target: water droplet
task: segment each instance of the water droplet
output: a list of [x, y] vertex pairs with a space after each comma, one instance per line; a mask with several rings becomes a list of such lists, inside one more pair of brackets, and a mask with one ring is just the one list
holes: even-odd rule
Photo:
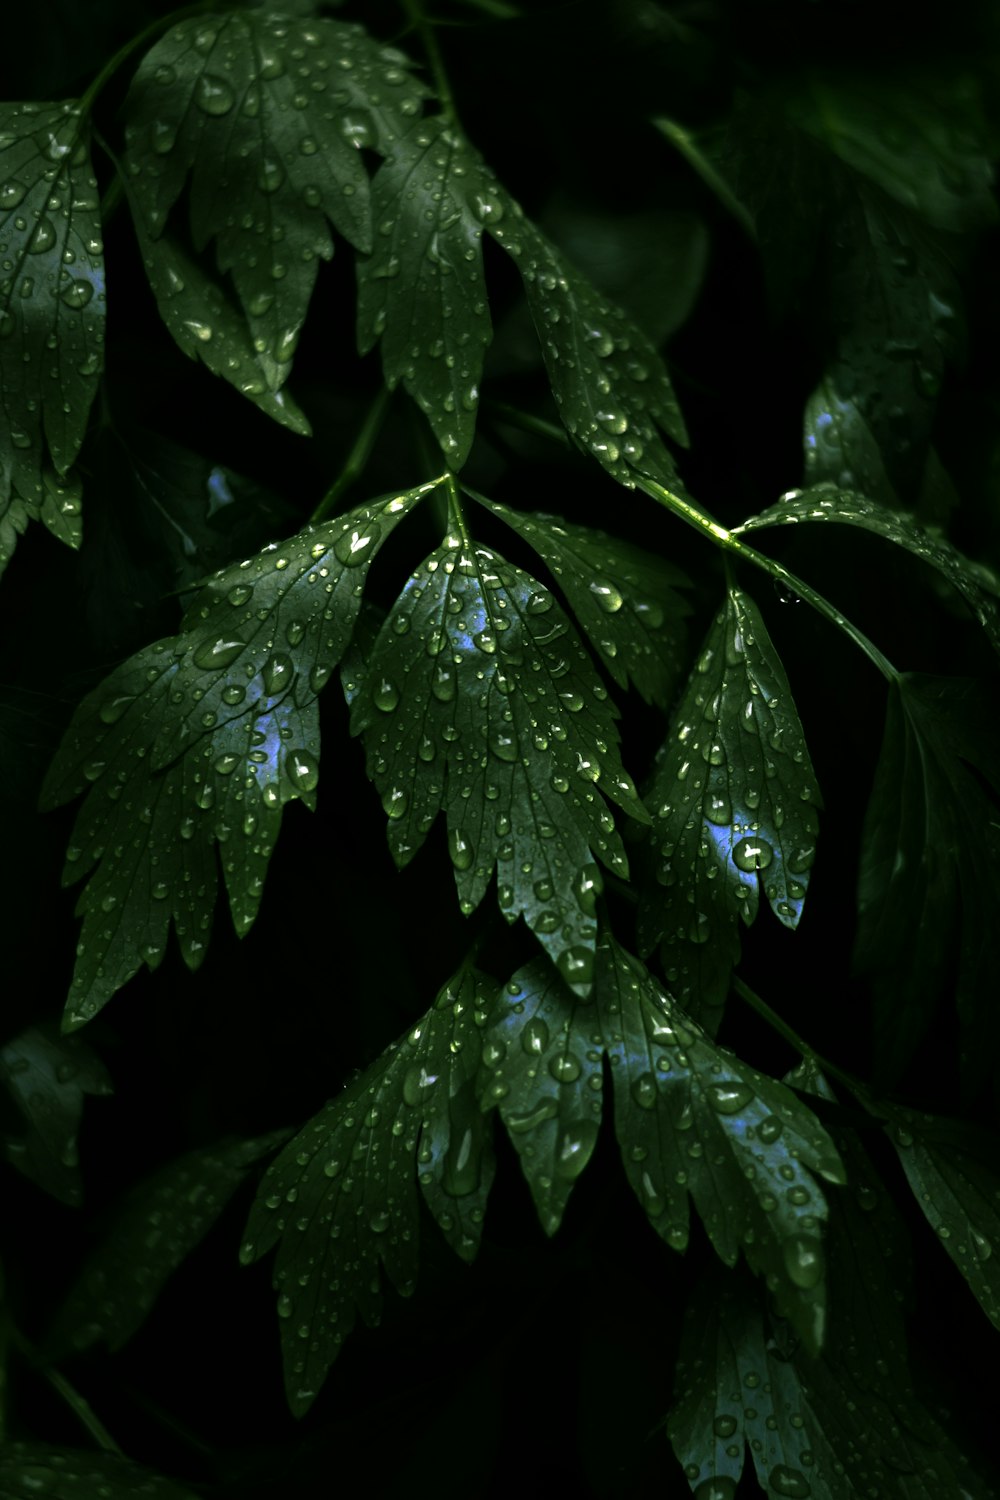
[[442, 1171], [442, 1187], [449, 1196], [462, 1197], [474, 1192], [479, 1185], [481, 1157], [474, 1149], [475, 1141], [473, 1127], [469, 1124], [462, 1133], [452, 1132]]
[[594, 954], [592, 949], [579, 945], [564, 949], [559, 955], [557, 962], [557, 968], [568, 985], [579, 993], [589, 991], [594, 975]]
[[439, 1075], [428, 1073], [424, 1065], [414, 1065], [405, 1073], [402, 1092], [404, 1100], [409, 1106], [414, 1107], [419, 1106], [437, 1082]]
[[208, 639], [195, 649], [192, 658], [194, 665], [203, 670], [221, 670], [232, 664], [245, 649], [245, 642], [221, 636], [214, 639]]
[[231, 86], [224, 78], [205, 72], [200, 75], [195, 86], [194, 95], [196, 104], [206, 115], [220, 117], [229, 113], [235, 102], [235, 95]]
[[471, 844], [458, 829], [451, 828], [448, 835], [448, 847], [450, 858], [455, 869], [461, 872], [468, 870], [472, 865], [474, 858], [474, 850]]
[[555, 1117], [558, 1111], [558, 1105], [555, 1098], [547, 1097], [540, 1101], [528, 1111], [509, 1114], [504, 1118], [508, 1131], [518, 1134], [526, 1133], [535, 1129], [540, 1125]]
[[726, 1439], [733, 1435], [738, 1425], [736, 1418], [729, 1414], [720, 1414], [714, 1419], [713, 1428], [715, 1435], [721, 1439]]
[[277, 191], [285, 181], [285, 172], [279, 161], [265, 158], [260, 164], [257, 174], [256, 181], [257, 188], [264, 194], [271, 194]]
[[11, 210], [20, 205], [27, 193], [27, 188], [22, 182], [11, 180], [0, 185], [0, 210]]
[[381, 529], [377, 523], [373, 521], [367, 523], [361, 528], [347, 529], [333, 544], [334, 555], [344, 566], [353, 567], [369, 561], [381, 537]]
[[89, 303], [93, 295], [93, 287], [90, 281], [80, 278], [72, 281], [63, 291], [60, 295], [60, 299], [64, 305], [73, 309], [81, 309]]
[[783, 1129], [783, 1123], [778, 1117], [771, 1115], [762, 1120], [758, 1128], [758, 1134], [761, 1141], [766, 1145], [772, 1144], [781, 1136]]
[[315, 789], [318, 784], [319, 776], [318, 762], [312, 754], [305, 750], [293, 750], [288, 753], [285, 760], [286, 773], [293, 786], [300, 792], [307, 793]]
[[736, 1080], [709, 1084], [706, 1089], [706, 1095], [709, 1103], [718, 1113], [726, 1115], [736, 1114], [748, 1105], [754, 1097], [752, 1089], [742, 1081]]
[[596, 413], [596, 420], [606, 432], [616, 435], [624, 434], [628, 427], [628, 420], [626, 416], [620, 409], [610, 408]]
[[782, 1465], [776, 1465], [770, 1472], [768, 1480], [769, 1488], [780, 1496], [791, 1497], [791, 1500], [804, 1500], [811, 1495], [811, 1487], [801, 1471]]
[[227, 595], [227, 599], [230, 605], [237, 608], [248, 602], [252, 596], [253, 590], [251, 585], [238, 585], [230, 589]]
[[268, 697], [274, 697], [286, 689], [294, 677], [294, 664], [287, 654], [277, 651], [268, 661], [262, 669], [262, 676], [265, 692]]
[[398, 705], [400, 695], [397, 686], [389, 679], [383, 677], [373, 694], [373, 700], [376, 708], [385, 713], [392, 713]]
[[797, 1287], [803, 1290], [810, 1290], [819, 1284], [824, 1274], [824, 1260], [822, 1246], [819, 1240], [801, 1235], [793, 1235], [784, 1242], [783, 1251], [784, 1266], [790, 1281]]
[[579, 1177], [589, 1161], [597, 1141], [599, 1130], [597, 1123], [591, 1120], [580, 1120], [573, 1123], [566, 1128], [560, 1140], [556, 1162], [556, 1170], [559, 1176], [566, 1180], [572, 1181]]
[[504, 215], [503, 203], [494, 191], [475, 194], [473, 201], [473, 212], [480, 223], [485, 224], [497, 224], [503, 219]]
[[491, 751], [498, 759], [508, 762], [516, 762], [518, 758], [517, 744], [513, 736], [501, 730], [495, 730], [490, 737], [489, 743]]
[[549, 1071], [551, 1075], [557, 1082], [564, 1083], [574, 1082], [580, 1077], [582, 1070], [581, 1064], [576, 1057], [569, 1053], [559, 1053], [550, 1060]]
[[767, 841], [756, 837], [744, 837], [734, 845], [732, 853], [733, 861], [739, 869], [748, 872], [766, 869], [773, 861], [773, 848]]
[[99, 711], [99, 716], [102, 722], [108, 725], [116, 724], [135, 700], [135, 695], [120, 695], [104, 701]]
[[54, 244], [56, 240], [56, 231], [50, 220], [44, 217], [39, 219], [28, 247], [28, 254], [39, 254], [47, 252]]
[[530, 1055], [537, 1055], [543, 1052], [549, 1043], [549, 1029], [545, 1021], [540, 1017], [535, 1016], [528, 1021], [521, 1032], [521, 1041], [522, 1049]]
[[371, 115], [361, 107], [342, 114], [339, 123], [340, 132], [347, 143], [357, 149], [369, 148], [375, 143], [377, 136], [375, 125]]
[[638, 1105], [645, 1110], [650, 1110], [655, 1107], [657, 1098], [657, 1088], [655, 1078], [651, 1072], [646, 1071], [639, 1075], [632, 1081], [630, 1090], [633, 1098]]
[[623, 595], [615, 585], [606, 579], [598, 578], [592, 578], [589, 585], [590, 591], [594, 594], [601, 609], [608, 614], [616, 613], [622, 608], [624, 601]]
[[728, 1476], [722, 1475], [705, 1479], [697, 1487], [694, 1492], [694, 1500], [736, 1500], [736, 1483]]

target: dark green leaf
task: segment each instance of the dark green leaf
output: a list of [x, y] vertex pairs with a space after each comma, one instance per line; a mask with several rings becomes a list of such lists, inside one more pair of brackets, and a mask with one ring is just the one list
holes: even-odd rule
[[948, 542], [926, 530], [907, 515], [886, 509], [863, 495], [822, 483], [806, 490], [791, 490], [775, 504], [735, 529], [739, 533], [777, 525], [804, 522], [834, 522], [862, 528], [893, 542], [936, 568], [962, 595], [996, 648], [1000, 652], [1000, 585], [990, 570], [966, 558]]
[[311, 433], [308, 420], [287, 391], [269, 387], [266, 361], [254, 346], [252, 334], [242, 314], [222, 285], [214, 281], [169, 231], [154, 239], [135, 215], [136, 232], [145, 267], [163, 321], [180, 348], [189, 358], [200, 360], [214, 374], [227, 380], [240, 392], [274, 420], [303, 436]]
[[41, 519], [57, 537], [76, 548], [81, 540], [79, 487], [67, 474], [80, 449], [103, 364], [105, 297], [102, 232], [97, 189], [90, 162], [88, 126], [73, 103], [0, 106], [0, 519], [0, 572], [7, 563], [29, 519]]
[[793, 111], [805, 129], [825, 142], [845, 163], [871, 180], [905, 208], [912, 209], [937, 228], [956, 232], [995, 221], [998, 212], [991, 190], [993, 171], [981, 107], [966, 78], [944, 77], [936, 71], [922, 76], [868, 79], [857, 73], [848, 78], [812, 80], [808, 96], [794, 103]]
[[103, 1240], [87, 1262], [56, 1317], [49, 1343], [50, 1357], [56, 1360], [101, 1341], [113, 1352], [126, 1344], [147, 1318], [168, 1279], [203, 1240], [248, 1174], [248, 1169], [287, 1140], [290, 1131], [282, 1130], [263, 1137], [196, 1150], [171, 1162], [130, 1191], [115, 1214]]
[[[991, 722], [990, 695], [984, 686], [973, 681], [906, 674], [890, 691], [883, 744], [865, 820], [858, 890], [859, 920], [854, 962], [874, 984], [880, 1051], [887, 1077], [898, 1076], [924, 1033], [935, 1008], [953, 987], [963, 1028], [963, 1060], [969, 1081], [981, 1081], [998, 1034], [992, 997], [995, 967], [990, 934], [1000, 902], [1000, 826], [994, 794], [1000, 793], [1000, 741]], [[957, 955], [957, 983], [951, 978]]]
[[732, 1267], [742, 1249], [751, 1267], [764, 1277], [780, 1311], [793, 1322], [806, 1347], [815, 1352], [823, 1343], [826, 1299], [822, 1234], [828, 1207], [815, 1175], [840, 1184], [845, 1176], [836, 1149], [814, 1114], [784, 1085], [757, 1072], [711, 1039], [665, 995], [644, 966], [610, 939], [601, 945], [597, 993], [599, 1021], [615, 1078], [615, 1125], [626, 1173], [655, 1230], [675, 1250], [687, 1248], [689, 1194], [721, 1259]]
[[602, 1048], [593, 1005], [575, 999], [549, 964], [537, 959], [517, 972], [497, 997], [483, 1041], [481, 1094], [486, 1105], [497, 1107], [517, 1152], [545, 1233], [551, 1236], [559, 1228], [571, 1190], [589, 1161], [599, 1134], [602, 1110]]
[[83, 1187], [78, 1164], [77, 1139], [85, 1095], [107, 1095], [113, 1092], [111, 1081], [99, 1057], [78, 1038], [61, 1037], [44, 1027], [31, 1027], [7, 1043], [0, 1054], [0, 1077], [28, 1124], [26, 1135], [5, 1142], [6, 1159], [46, 1191], [67, 1204], [77, 1205], [82, 1201]]
[[80, 705], [46, 779], [42, 802], [51, 808], [86, 793], [68, 852], [63, 881], [70, 885], [92, 871], [76, 909], [85, 919], [65, 1024], [79, 1027], [145, 964], [154, 968], [162, 959], [172, 918], [187, 966], [195, 969], [204, 958], [218, 885], [214, 844], [218, 842], [234, 924], [242, 936], [254, 922], [285, 802], [300, 798], [313, 809], [319, 775], [318, 693], [328, 681], [351, 638], [370, 561], [398, 521], [433, 487], [425, 486], [363, 506], [218, 573], [194, 600], [176, 637], [156, 642], [126, 662]]
[[492, 336], [481, 247], [483, 224], [503, 211], [492, 176], [462, 137], [440, 117], [419, 122], [395, 144], [372, 182], [372, 213], [376, 228], [374, 254], [358, 260], [359, 291], [358, 322], [360, 351], [368, 352], [380, 338], [385, 380], [391, 389], [401, 380], [424, 412], [451, 466], [458, 469], [467, 457], [474, 435], [484, 354]]
[[895, 492], [909, 501], [918, 490], [946, 360], [957, 352], [960, 302], [953, 271], [939, 246], [917, 222], [870, 185], [844, 176], [839, 195], [839, 215], [828, 277], [830, 318], [836, 332], [824, 391], [807, 414], [805, 436], [806, 475], [811, 482], [830, 481], [844, 488], [864, 491], [872, 480], [880, 484], [873, 497], [893, 504]]
[[[333, 255], [330, 224], [353, 245], [366, 251], [371, 245], [369, 183], [359, 149], [367, 146], [383, 152], [419, 111], [425, 90], [408, 74], [402, 54], [378, 46], [360, 27], [324, 18], [294, 19], [253, 10], [179, 21], [143, 58], [126, 99], [126, 170], [132, 202], [144, 236], [157, 241], [189, 176], [192, 235], [198, 251], [214, 240], [219, 270], [230, 274], [246, 320], [265, 390], [275, 393], [286, 380], [321, 261]], [[217, 336], [208, 311], [194, 299], [167, 322], [173, 332], [193, 321], [195, 337], [209, 342]], [[169, 291], [169, 262], [161, 270]]]
[[197, 1500], [194, 1492], [182, 1484], [159, 1476], [124, 1459], [107, 1453], [97, 1454], [35, 1443], [8, 1443], [0, 1447], [0, 1500], [24, 1500], [28, 1495], [40, 1496], [47, 1500], [155, 1500]]
[[690, 610], [675, 590], [689, 585], [688, 578], [664, 559], [622, 540], [544, 513], [526, 514], [486, 500], [482, 502], [533, 547], [560, 584], [573, 611], [612, 678], [624, 689], [631, 679], [645, 701], [667, 707], [679, 672], [685, 637], [680, 621]]
[[877, 1111], [889, 1115], [893, 1125], [886, 1130], [896, 1150], [917, 1202], [939, 1240], [994, 1326], [1000, 1328], [1000, 1179], [996, 1171], [997, 1141], [993, 1136], [985, 1136], [960, 1123], [895, 1108]]
[[656, 835], [656, 879], [661, 889], [647, 889], [641, 910], [642, 945], [648, 949], [660, 940], [671, 991], [690, 1012], [713, 1030], [726, 997], [729, 974], [739, 952], [738, 917], [748, 924], [756, 917], [760, 886], [782, 924], [793, 929], [800, 921], [814, 855], [821, 798], [786, 675], [755, 604], [745, 592], [732, 586], [707, 638], [676, 713], [649, 794]]
[[514, 260], [522, 279], [553, 392], [564, 426], [581, 449], [597, 459], [616, 480], [632, 488], [640, 475], [664, 484], [676, 484], [674, 461], [660, 434], [660, 429], [682, 445], [688, 441], [685, 427], [662, 358], [631, 320], [578, 273], [510, 199], [499, 199], [487, 221], [488, 230]]
[[494, 1166], [488, 1128], [472, 1091], [480, 1060], [480, 1034], [493, 986], [466, 968], [443, 988], [430, 1012], [311, 1120], [267, 1170], [249, 1220], [240, 1259], [249, 1264], [278, 1243], [275, 1276], [289, 1404], [297, 1415], [309, 1408], [359, 1313], [370, 1326], [379, 1322], [381, 1309], [380, 1264], [401, 1296], [412, 1293], [417, 1272], [419, 1225], [417, 1183], [432, 1214], [457, 1253], [469, 1260], [475, 1257]]
[[498, 867], [498, 901], [508, 922], [522, 914], [572, 987], [586, 995], [592, 983], [596, 924], [594, 908], [601, 881], [594, 854], [613, 870], [626, 874], [628, 862], [601, 792], [631, 815], [646, 821], [645, 811], [619, 757], [615, 710], [569, 620], [550, 591], [488, 549], [451, 534], [410, 578], [378, 636], [352, 715], [352, 733], [365, 733], [368, 769], [387, 811], [390, 848], [401, 867], [418, 851], [442, 806], [447, 814], [449, 848], [463, 912], [472, 913]]
[[676, 1402], [669, 1419], [669, 1437], [697, 1500], [735, 1500], [748, 1444], [761, 1490], [772, 1500], [844, 1500], [847, 1495], [883, 1494], [899, 1500], [959, 1500], [991, 1494], [907, 1388], [896, 1390], [875, 1375], [880, 1347], [866, 1324], [850, 1325], [854, 1363], [804, 1358], [786, 1325], [762, 1308], [761, 1298], [734, 1277], [706, 1276], [687, 1312], [675, 1380]]

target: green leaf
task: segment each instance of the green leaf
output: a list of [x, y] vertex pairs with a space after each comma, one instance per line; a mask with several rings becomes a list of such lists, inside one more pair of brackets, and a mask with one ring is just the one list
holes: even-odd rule
[[213, 845], [218, 842], [234, 925], [242, 936], [254, 922], [285, 803], [298, 798], [314, 809], [319, 775], [319, 719], [316, 699], [350, 642], [370, 561], [391, 530], [434, 485], [424, 485], [387, 500], [375, 501], [218, 573], [192, 602], [177, 636], [156, 642], [120, 666], [79, 706], [45, 781], [42, 806], [52, 808], [86, 793], [67, 852], [63, 881], [70, 885], [92, 871], [76, 908], [85, 921], [64, 1025], [82, 1026], [145, 963], [153, 969], [162, 959], [172, 919], [185, 961], [192, 970], [204, 959], [215, 901], [218, 873]]
[[175, 1159], [131, 1190], [114, 1214], [105, 1237], [88, 1260], [57, 1315], [47, 1344], [50, 1358], [55, 1361], [102, 1341], [112, 1353], [124, 1346], [144, 1323], [171, 1275], [183, 1264], [209, 1232], [254, 1165], [288, 1139], [289, 1131], [281, 1130], [259, 1138], [202, 1148]]
[[545, 1233], [551, 1237], [560, 1226], [571, 1190], [589, 1161], [599, 1135], [602, 1110], [602, 1052], [600, 1035], [592, 1035], [595, 1025], [594, 1005], [576, 1000], [549, 964], [538, 958], [518, 971], [497, 996], [483, 1041], [480, 1093], [486, 1106], [497, 1107], [522, 1166]]
[[41, 519], [56, 536], [74, 548], [80, 545], [79, 488], [67, 474], [79, 451], [103, 365], [105, 306], [103, 247], [97, 187], [90, 161], [88, 127], [73, 103], [0, 105], [0, 386], [0, 572], [5, 567], [29, 519]]
[[401, 381], [426, 415], [451, 467], [458, 468], [466, 461], [474, 436], [484, 356], [492, 335], [482, 257], [482, 226], [502, 210], [492, 176], [464, 140], [439, 116], [418, 123], [394, 145], [372, 183], [372, 216], [377, 227], [375, 253], [359, 260], [358, 343], [364, 354], [380, 340], [385, 379], [391, 390]]
[[957, 1122], [892, 1107], [879, 1107], [875, 1112], [889, 1116], [892, 1123], [887, 1129], [917, 1202], [939, 1240], [993, 1325], [1000, 1329], [1000, 1197], [1000, 1176], [996, 1173], [997, 1139]]
[[298, 1416], [309, 1408], [359, 1313], [371, 1327], [381, 1314], [380, 1264], [400, 1295], [411, 1295], [417, 1274], [419, 1221], [416, 1185], [450, 1244], [466, 1261], [475, 1258], [494, 1166], [488, 1127], [475, 1099], [474, 1083], [480, 1060], [480, 1033], [493, 988], [485, 978], [466, 968], [447, 983], [426, 1015], [308, 1123], [267, 1170], [249, 1220], [241, 1258], [246, 1265], [279, 1244], [274, 1274], [289, 1404]]
[[0, 1053], [0, 1077], [28, 1125], [25, 1135], [5, 1141], [5, 1158], [44, 1190], [67, 1204], [77, 1206], [83, 1199], [83, 1186], [78, 1165], [77, 1138], [85, 1095], [105, 1096], [113, 1092], [111, 1081], [99, 1057], [78, 1038], [61, 1037], [43, 1026], [28, 1028], [6, 1044]]
[[744, 591], [731, 587], [706, 639], [673, 720], [649, 793], [656, 834], [656, 882], [645, 891], [640, 914], [642, 945], [647, 951], [660, 939], [670, 989], [688, 1010], [713, 1031], [728, 990], [729, 973], [739, 954], [738, 917], [749, 925], [757, 914], [760, 886], [781, 924], [793, 929], [800, 921], [813, 861], [821, 798], [786, 675], [755, 604]]
[[556, 516], [541, 513], [527, 514], [475, 497], [533, 547], [556, 578], [578, 620], [614, 681], [625, 689], [631, 679], [646, 702], [667, 708], [681, 667], [685, 636], [680, 621], [690, 609], [674, 590], [691, 585], [684, 574], [656, 554], [595, 529], [579, 526]]
[[675, 1250], [687, 1248], [690, 1194], [719, 1258], [732, 1267], [742, 1249], [751, 1267], [764, 1278], [781, 1313], [792, 1321], [805, 1346], [815, 1353], [823, 1342], [826, 1298], [822, 1233], [828, 1207], [815, 1175], [840, 1184], [846, 1179], [836, 1149], [814, 1114], [783, 1084], [761, 1074], [715, 1043], [661, 990], [644, 966], [610, 938], [601, 945], [597, 991], [598, 1021], [613, 1069], [615, 1128], [628, 1178], [656, 1232]]
[[993, 170], [982, 109], [974, 89], [970, 93], [968, 76], [948, 78], [938, 70], [920, 76], [868, 79], [857, 73], [848, 78], [812, 79], [807, 96], [793, 104], [793, 111], [804, 128], [825, 142], [845, 163], [871, 180], [905, 208], [914, 210], [938, 230], [961, 231], [994, 222], [998, 211], [992, 192]]
[[307, 418], [287, 391], [268, 386], [268, 362], [254, 346], [252, 333], [242, 314], [224, 287], [212, 279], [188, 250], [168, 231], [153, 239], [135, 215], [136, 232], [146, 272], [163, 322], [182, 351], [191, 359], [200, 360], [211, 373], [225, 379], [268, 416], [300, 435], [309, 436], [311, 431]]
[[974, 681], [907, 674], [890, 688], [884, 739], [864, 825], [858, 889], [859, 919], [854, 958], [857, 968], [870, 977], [875, 993], [879, 1050], [886, 1078], [897, 1077], [917, 1046], [943, 996], [954, 993], [963, 1030], [963, 1061], [969, 1082], [982, 1082], [998, 1035], [992, 997], [995, 970], [991, 933], [1000, 898], [1000, 832], [995, 797], [1000, 791], [1000, 749], [986, 689]]
[[[360, 148], [384, 151], [418, 113], [426, 90], [407, 73], [405, 57], [372, 41], [360, 27], [324, 18], [297, 19], [253, 10], [179, 21], [143, 58], [126, 98], [126, 171], [131, 200], [144, 236], [157, 241], [189, 176], [191, 231], [198, 251], [214, 240], [219, 270], [229, 273], [246, 320], [266, 390], [275, 393], [285, 381], [314, 286], [319, 262], [334, 254], [330, 225], [355, 247], [366, 251], [371, 245], [369, 186]], [[207, 314], [189, 301], [186, 317], [216, 333]], [[183, 310], [178, 308], [170, 329], [184, 326]]]
[[923, 528], [908, 515], [886, 509], [860, 494], [822, 483], [809, 489], [789, 491], [774, 505], [735, 528], [736, 534], [777, 525], [805, 522], [832, 522], [855, 526], [873, 533], [905, 549], [937, 569], [962, 596], [987, 634], [994, 648], [1000, 652], [1000, 584], [989, 569], [968, 559], [948, 542]]
[[869, 494], [888, 505], [916, 497], [927, 454], [936, 402], [947, 360], [956, 354], [959, 342], [960, 296], [952, 269], [941, 249], [915, 220], [866, 183], [842, 176], [833, 260], [825, 292], [837, 335], [827, 376], [807, 408], [804, 439], [806, 472], [809, 482], [827, 481]]
[[122, 1458], [106, 1453], [98, 1454], [36, 1443], [7, 1443], [0, 1446], [0, 1500], [23, 1500], [26, 1495], [42, 1495], [47, 1500], [83, 1500], [98, 1496], [103, 1500], [198, 1500], [193, 1491], [179, 1483], [154, 1474]]
[[387, 812], [389, 843], [398, 866], [404, 866], [420, 848], [440, 809], [446, 810], [449, 848], [462, 910], [468, 915], [479, 905], [497, 866], [499, 904], [508, 922], [522, 914], [570, 985], [585, 995], [592, 984], [596, 896], [602, 886], [594, 855], [619, 874], [628, 872], [623, 846], [601, 793], [640, 821], [648, 818], [618, 754], [617, 712], [567, 617], [549, 590], [487, 548], [451, 535], [411, 576], [378, 635], [364, 681], [352, 709], [351, 732], [365, 734], [368, 770]]
[[660, 434], [660, 429], [680, 444], [687, 445], [686, 429], [663, 361], [648, 339], [623, 311], [601, 295], [530, 222], [512, 199], [499, 199], [487, 220], [488, 231], [513, 259], [522, 279], [550, 381], [563, 424], [581, 450], [596, 458], [618, 482], [632, 489], [642, 475], [667, 485], [677, 483], [674, 461]]
[[898, 1500], [967, 1500], [969, 1494], [990, 1494], [928, 1413], [913, 1398], [908, 1387], [895, 1391], [876, 1375], [879, 1347], [866, 1325], [851, 1326], [855, 1362], [849, 1365], [802, 1357], [787, 1326], [764, 1310], [761, 1297], [733, 1276], [706, 1276], [686, 1313], [675, 1377], [676, 1401], [667, 1424], [671, 1442], [697, 1500], [735, 1500], [747, 1445], [763, 1492], [773, 1500], [844, 1500], [845, 1495], [884, 1494]]

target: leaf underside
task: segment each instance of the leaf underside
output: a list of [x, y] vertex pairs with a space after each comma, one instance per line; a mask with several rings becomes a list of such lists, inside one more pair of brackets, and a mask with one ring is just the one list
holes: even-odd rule
[[90, 162], [89, 131], [74, 104], [29, 104], [0, 106], [0, 373], [0, 569], [5, 567], [29, 519], [41, 519], [53, 534], [74, 548], [81, 542], [79, 485], [68, 473], [80, 449], [103, 364], [105, 293], [102, 232], [97, 187]]
[[198, 1150], [176, 1159], [132, 1189], [118, 1209], [102, 1244], [88, 1259], [56, 1317], [48, 1343], [49, 1357], [56, 1360], [102, 1341], [112, 1353], [125, 1345], [146, 1319], [167, 1280], [201, 1242], [246, 1177], [250, 1167], [287, 1140], [288, 1131], [279, 1131], [265, 1137]]
[[480, 1034], [492, 987], [481, 975], [465, 969], [445, 986], [426, 1015], [303, 1128], [265, 1173], [248, 1223], [241, 1258], [247, 1264], [279, 1245], [274, 1271], [289, 1405], [298, 1416], [307, 1411], [359, 1313], [368, 1325], [378, 1324], [381, 1312], [380, 1265], [400, 1295], [411, 1294], [417, 1273], [419, 1225], [417, 1188], [448, 1241], [461, 1257], [470, 1261], [476, 1255], [494, 1164], [488, 1128], [475, 1100], [474, 1081], [479, 1062]]
[[786, 675], [755, 604], [743, 590], [732, 587], [709, 632], [678, 707], [648, 795], [653, 822], [656, 883], [644, 891], [640, 913], [641, 945], [646, 952], [659, 941], [669, 985], [683, 1007], [714, 1032], [726, 998], [731, 970], [739, 956], [739, 918], [749, 925], [757, 914], [760, 886], [775, 914], [785, 927], [795, 928], [801, 917], [814, 855], [821, 798]]
[[42, 806], [54, 807], [85, 794], [67, 853], [64, 884], [90, 876], [77, 905], [84, 922], [65, 1026], [83, 1025], [142, 966], [161, 962], [172, 921], [187, 965], [196, 969], [205, 956], [217, 891], [217, 843], [235, 929], [245, 935], [255, 919], [285, 804], [297, 798], [314, 810], [319, 773], [318, 694], [329, 680], [351, 638], [370, 561], [386, 537], [431, 487], [425, 486], [361, 507], [218, 573], [194, 600], [177, 636], [156, 642], [119, 667], [78, 709], [45, 781]]

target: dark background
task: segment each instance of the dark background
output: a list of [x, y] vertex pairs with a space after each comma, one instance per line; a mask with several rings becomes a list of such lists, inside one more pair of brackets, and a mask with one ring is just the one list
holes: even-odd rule
[[[65, 1369], [129, 1456], [218, 1496], [308, 1496], [356, 1480], [370, 1493], [462, 1496], [571, 1490], [599, 1497], [688, 1493], [662, 1429], [686, 1289], [712, 1251], [697, 1233], [684, 1262], [662, 1248], [630, 1193], [607, 1129], [556, 1238], [545, 1242], [513, 1153], [496, 1133], [500, 1163], [478, 1264], [462, 1267], [426, 1220], [417, 1295], [406, 1304], [388, 1293], [382, 1328], [355, 1332], [307, 1420], [286, 1413], [268, 1263], [241, 1272], [235, 1264], [249, 1186], [169, 1285], [145, 1327], [122, 1353], [70, 1360]], [[948, 6], [946, 13], [818, 0], [695, 0], [672, 8], [634, 1], [526, 5], [520, 18], [492, 21], [472, 5], [443, 5], [440, 38], [465, 128], [529, 213], [663, 339], [693, 443], [680, 465], [689, 490], [729, 525], [802, 482], [801, 412], [830, 352], [816, 307], [824, 288], [807, 277], [797, 306], [776, 312], [755, 250], [697, 175], [646, 122], [658, 112], [707, 131], [725, 121], [740, 90], [762, 91], [815, 64], [876, 69], [956, 58], [986, 80], [989, 110], [997, 108], [997, 7]], [[292, 384], [317, 433], [309, 442], [284, 432], [172, 347], [144, 283], [125, 208], [108, 222], [108, 375], [83, 456], [85, 544], [77, 557], [31, 526], [0, 586], [0, 783], [4, 1002], [0, 1041], [61, 1012], [77, 941], [72, 895], [58, 885], [73, 809], [41, 818], [35, 810], [41, 777], [76, 702], [120, 660], [178, 625], [186, 587], [206, 572], [304, 524], [341, 464], [381, 380], [376, 354], [359, 363], [353, 345], [353, 270], [346, 246], [322, 274]], [[10, 1314], [28, 1341], [38, 1339], [121, 1191], [174, 1155], [221, 1138], [299, 1125], [424, 1010], [481, 928], [484, 966], [504, 978], [532, 949], [523, 930], [498, 932], [486, 903], [469, 922], [459, 916], [440, 827], [407, 872], [395, 872], [343, 705], [332, 691], [324, 708], [324, 775], [317, 814], [288, 810], [257, 925], [241, 943], [220, 910], [206, 964], [192, 977], [173, 952], [156, 974], [141, 973], [84, 1033], [111, 1071], [115, 1096], [88, 1102], [80, 1141], [86, 1206], [68, 1209], [6, 1169], [2, 1253]], [[848, 641], [761, 576], [744, 579], [761, 607], [792, 684], [826, 803], [818, 861], [802, 930], [790, 936], [764, 911], [744, 942], [743, 976], [821, 1051], [862, 1076], [871, 1068], [870, 995], [851, 970], [860, 829], [881, 737], [884, 686]], [[492, 400], [555, 418], [542, 371], [526, 351], [524, 309], [500, 256], [487, 262], [497, 333], [470, 482], [514, 506], [566, 512], [659, 549], [693, 578], [692, 653], [724, 584], [719, 558], [700, 538], [557, 443], [504, 422]], [[995, 680], [987, 649], [962, 612], [911, 560], [872, 538], [832, 528], [818, 536], [768, 536], [765, 547], [830, 597], [902, 667]], [[969, 348], [944, 385], [933, 436], [962, 500], [949, 533], [976, 559], [1000, 564], [996, 229], [963, 250]], [[993, 1357], [989, 1324], [901, 1192], [915, 1236], [914, 1367], [926, 1401], [988, 1472], [996, 1388], [975, 1372]], [[167, 7], [49, 0], [4, 18], [2, 98], [57, 99], [80, 93], [108, 55]], [[961, 1101], [954, 1038], [944, 1013], [896, 1088], [907, 1103], [994, 1123], [994, 1094]], [[25, 1358], [11, 1356], [9, 1434], [77, 1446], [87, 1442], [74, 1416]], [[426, 441], [413, 407], [399, 394], [354, 501], [426, 477]], [[797, 1059], [733, 998], [720, 1039], [777, 1077]], [[372, 595], [386, 605], [433, 532], [423, 513], [373, 570]], [[630, 698], [624, 706], [625, 761], [641, 781], [665, 732], [663, 717]], [[170, 522], [137, 479], [144, 465], [190, 477], [189, 500]], [[341, 12], [419, 56], [393, 4], [372, 3]], [[208, 515], [203, 476], [216, 464], [244, 477], [233, 512]], [[96, 120], [112, 144], [128, 68], [102, 99]], [[94, 148], [104, 190], [113, 169]], [[628, 942], [629, 908], [612, 908]]]

